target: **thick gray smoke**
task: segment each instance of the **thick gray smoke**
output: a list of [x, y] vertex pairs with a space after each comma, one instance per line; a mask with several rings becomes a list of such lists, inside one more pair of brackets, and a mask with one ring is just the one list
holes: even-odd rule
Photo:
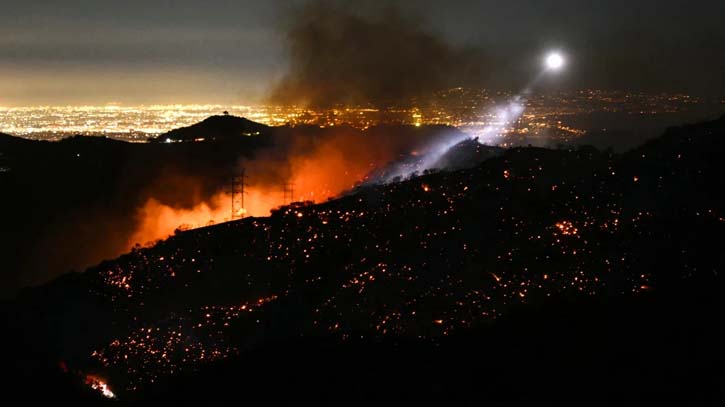
[[387, 8], [355, 13], [327, 1], [311, 1], [292, 13], [285, 29], [289, 61], [288, 71], [275, 87], [271, 95], [271, 102], [285, 104], [304, 104], [316, 107], [327, 107], [337, 105], [405, 106], [415, 101], [421, 103], [434, 92], [442, 89], [478, 83], [487, 65], [484, 57], [480, 50], [454, 46], [427, 30], [420, 19], [406, 15], [393, 8]]

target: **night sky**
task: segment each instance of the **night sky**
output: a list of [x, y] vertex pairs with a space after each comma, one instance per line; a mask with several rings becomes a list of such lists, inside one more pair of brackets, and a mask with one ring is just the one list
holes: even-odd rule
[[[263, 101], [288, 68], [288, 28], [306, 2], [302, 1], [181, 0], [167, 1], [35, 0], [3, 0], [0, 16], [0, 106], [124, 103], [245, 103]], [[556, 48], [566, 51], [571, 63], [565, 79], [551, 87], [622, 89], [683, 92], [715, 96], [725, 95], [725, 28], [721, 25], [725, 14], [725, 3], [721, 0], [643, 0], [584, 2], [579, 0], [439, 1], [393, 1], [386, 5], [379, 1], [334, 2], [340, 9], [366, 17], [393, 6], [402, 14], [418, 20], [423, 28], [446, 44], [474, 49], [486, 56], [477, 85], [516, 90], [539, 68], [538, 61], [545, 49]]]

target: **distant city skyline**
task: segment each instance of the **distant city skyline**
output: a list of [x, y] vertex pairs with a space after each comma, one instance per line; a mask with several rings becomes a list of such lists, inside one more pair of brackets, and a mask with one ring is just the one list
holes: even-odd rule
[[[687, 95], [662, 93], [650, 94], [635, 92], [592, 90], [529, 94], [521, 106], [522, 110], [517, 117], [508, 117], [506, 107], [510, 108], [511, 92], [489, 92], [483, 89], [454, 88], [434, 94], [423, 106], [376, 108], [369, 106], [320, 108], [267, 105], [166, 105], [136, 106], [115, 105], [87, 106], [52, 106], [0, 108], [0, 132], [31, 139], [54, 141], [78, 135], [107, 137], [128, 142], [144, 143], [171, 130], [192, 125], [213, 116], [226, 115], [241, 117], [270, 126], [290, 126], [309, 125], [325, 127], [344, 126], [365, 130], [371, 127], [400, 124], [417, 126], [432, 125], [455, 126], [464, 133], [486, 143], [507, 146], [514, 144], [566, 143], [608, 128], [615, 132], [640, 132], [640, 136], [658, 134], [667, 127], [689, 121], [699, 121], [720, 117], [725, 106], [725, 99], [691, 97]], [[630, 143], [639, 138], [629, 137]]]

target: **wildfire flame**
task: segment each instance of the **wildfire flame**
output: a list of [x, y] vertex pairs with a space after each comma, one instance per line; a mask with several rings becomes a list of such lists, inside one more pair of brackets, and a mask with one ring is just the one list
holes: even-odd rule
[[86, 375], [86, 384], [90, 386], [91, 388], [100, 392], [104, 397], [111, 398], [116, 398], [116, 396], [110, 388], [105, 380], [93, 375]]
[[[321, 202], [352, 188], [376, 167], [384, 165], [395, 157], [396, 148], [381, 146], [381, 142], [362, 145], [360, 140], [350, 135], [343, 134], [328, 141], [294, 154], [285, 160], [292, 176], [286, 180], [294, 186], [294, 195], [291, 201], [306, 201]], [[155, 199], [150, 199], [137, 211], [138, 225], [135, 231], [128, 240], [127, 249], [131, 249], [136, 243], [144, 244], [168, 237], [179, 227], [195, 228], [231, 220], [231, 193], [222, 190], [211, 198], [191, 208], [179, 208], [167, 205]], [[245, 188], [243, 216], [268, 216], [271, 210], [290, 203], [284, 201], [285, 195], [282, 181], [269, 176], [269, 164], [262, 159], [245, 162], [248, 178]], [[275, 161], [273, 167], [281, 167], [282, 163]], [[236, 213], [237, 217], [243, 213]]]

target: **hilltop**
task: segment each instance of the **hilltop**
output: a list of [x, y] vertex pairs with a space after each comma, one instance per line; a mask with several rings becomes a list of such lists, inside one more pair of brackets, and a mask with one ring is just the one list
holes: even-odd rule
[[151, 141], [162, 142], [189, 142], [197, 140], [222, 141], [228, 141], [244, 137], [264, 135], [268, 135], [272, 129], [271, 127], [251, 121], [245, 118], [227, 115], [212, 116], [200, 122], [187, 127], [172, 130], [161, 135]]

